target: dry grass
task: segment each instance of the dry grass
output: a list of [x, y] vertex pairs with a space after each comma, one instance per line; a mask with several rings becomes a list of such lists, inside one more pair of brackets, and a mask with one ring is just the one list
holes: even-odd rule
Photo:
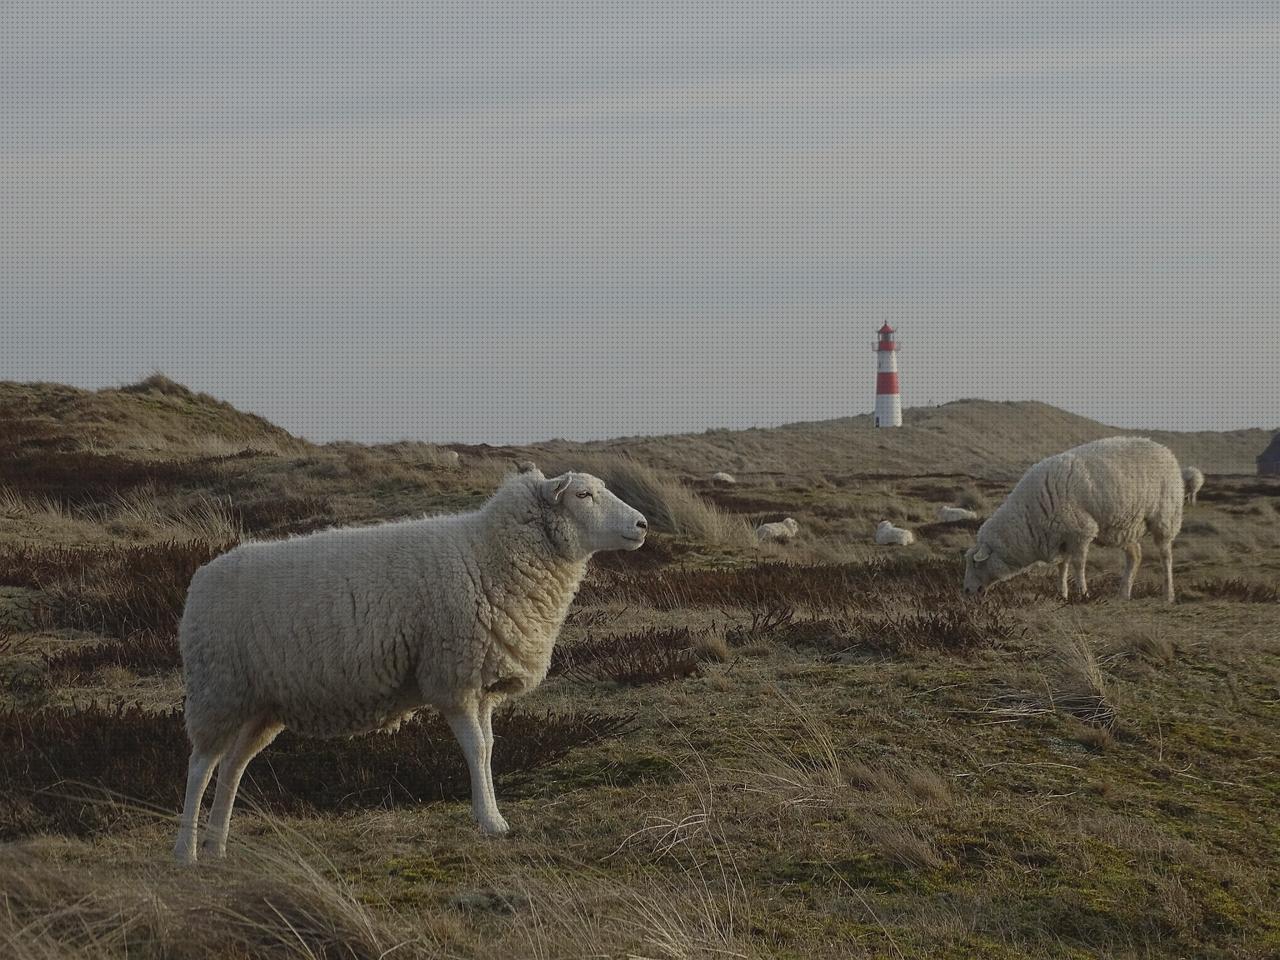
[[100, 871], [50, 863], [39, 856], [38, 850], [13, 847], [0, 853], [0, 942], [13, 960], [61, 960], [115, 957], [149, 957], [194, 960], [234, 957], [292, 960], [379, 960], [390, 955], [423, 959], [439, 955], [428, 924], [415, 924], [385, 903], [366, 904], [336, 867], [305, 846], [300, 837], [277, 826], [274, 838], [242, 849], [234, 863], [202, 868], [201, 874], [163, 867], [135, 870], [132, 883], [112, 883]]

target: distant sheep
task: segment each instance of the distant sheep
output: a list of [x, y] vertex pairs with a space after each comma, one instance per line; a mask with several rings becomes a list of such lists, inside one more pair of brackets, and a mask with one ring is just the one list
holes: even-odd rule
[[874, 537], [875, 543], [879, 545], [912, 545], [915, 541], [915, 535], [911, 530], [895, 526], [888, 520], [882, 520], [876, 529]]
[[728, 473], [724, 472], [716, 472], [710, 478], [711, 482], [718, 485], [727, 486], [735, 485], [737, 482], [735, 477]]
[[1166, 600], [1173, 602], [1172, 542], [1181, 530], [1184, 495], [1182, 473], [1171, 451], [1147, 438], [1117, 437], [1088, 443], [1047, 458], [1029, 469], [1006, 500], [978, 530], [975, 545], [966, 552], [965, 592], [974, 593], [1042, 562], [1059, 564], [1060, 596], [1067, 598], [1070, 564], [1074, 562], [1081, 595], [1088, 594], [1085, 568], [1090, 544], [1121, 546], [1128, 557], [1120, 595], [1128, 600], [1141, 558], [1140, 538], [1150, 531], [1161, 554], [1164, 568]]
[[1198, 468], [1193, 466], [1183, 467], [1182, 474], [1185, 490], [1185, 495], [1191, 504], [1196, 504], [1198, 500], [1198, 493], [1203, 488], [1205, 480], [1204, 473]]
[[975, 511], [963, 507], [947, 506], [940, 506], [937, 511], [937, 518], [940, 522], [949, 523], [977, 519], [978, 515]]
[[799, 529], [798, 522], [792, 518], [788, 517], [781, 521], [777, 522], [760, 524], [755, 531], [758, 542], [788, 543], [798, 535]]
[[196, 860], [197, 816], [215, 765], [221, 772], [202, 850], [222, 856], [238, 784], [249, 761], [286, 727], [308, 736], [338, 737], [397, 727], [401, 720], [427, 704], [441, 709], [461, 747], [470, 769], [473, 814], [485, 834], [504, 834], [509, 827], [497, 808], [491, 772], [492, 714], [497, 704], [535, 688], [546, 675], [554, 641], [594, 552], [640, 548], [648, 528], [643, 516], [610, 493], [600, 479], [578, 472], [547, 479], [530, 464], [523, 464], [480, 509], [469, 513], [326, 531], [292, 539], [244, 544], [199, 569], [192, 580], [179, 631], [186, 690], [186, 727], [193, 746], [175, 856], [184, 863]]

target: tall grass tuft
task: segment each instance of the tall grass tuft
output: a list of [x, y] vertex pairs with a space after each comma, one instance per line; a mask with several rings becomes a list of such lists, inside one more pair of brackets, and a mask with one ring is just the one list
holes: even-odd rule
[[570, 470], [589, 473], [601, 478], [615, 495], [645, 515], [652, 529], [713, 544], [746, 545], [751, 542], [751, 531], [743, 519], [730, 515], [703, 499], [676, 478], [625, 456], [596, 453], [580, 453], [564, 458], [545, 458], [540, 465], [548, 476]]

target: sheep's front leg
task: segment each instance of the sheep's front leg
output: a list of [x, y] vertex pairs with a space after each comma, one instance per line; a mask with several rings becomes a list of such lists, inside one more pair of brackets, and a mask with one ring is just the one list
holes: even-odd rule
[[489, 809], [491, 809], [498, 825], [498, 833], [506, 833], [509, 829], [508, 823], [498, 810], [492, 772], [492, 757], [494, 742], [492, 723], [492, 716], [498, 701], [494, 698], [486, 698], [480, 709], [480, 718], [484, 741], [484, 769]]
[[1077, 572], [1077, 581], [1081, 597], [1088, 597], [1086, 568], [1090, 542], [1086, 540], [1076, 546], [1073, 557]]
[[1063, 557], [1058, 563], [1060, 585], [1059, 590], [1060, 596], [1065, 602], [1069, 597], [1069, 579], [1070, 561], [1068, 557]]
[[492, 788], [486, 732], [489, 720], [482, 721], [482, 711], [477, 704], [473, 703], [463, 710], [446, 714], [446, 718], [467, 760], [471, 782], [473, 815], [484, 834], [499, 835], [507, 832], [508, 826], [498, 811]]

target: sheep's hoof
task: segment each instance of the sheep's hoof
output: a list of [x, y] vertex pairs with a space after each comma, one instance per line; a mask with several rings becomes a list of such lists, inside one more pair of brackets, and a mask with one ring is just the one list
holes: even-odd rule
[[187, 865], [193, 865], [197, 862], [196, 849], [180, 843], [174, 847], [173, 854], [175, 861], [180, 864]]
[[225, 843], [219, 844], [207, 839], [200, 844], [200, 851], [203, 856], [210, 858], [220, 859], [225, 857], [226, 853], [226, 848]]
[[505, 819], [499, 815], [495, 819], [485, 822], [479, 824], [481, 832], [487, 836], [497, 837], [506, 835], [510, 831], [510, 827]]

